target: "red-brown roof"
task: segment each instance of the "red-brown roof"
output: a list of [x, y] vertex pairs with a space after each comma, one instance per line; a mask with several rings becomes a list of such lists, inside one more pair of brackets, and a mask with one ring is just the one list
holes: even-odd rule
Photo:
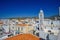
[[28, 24], [17, 24], [17, 26], [23, 27], [30, 26]]
[[1, 22], [0, 20], [0, 24], [3, 24], [2, 20]]
[[5, 39], [6, 40], [39, 40], [39, 38], [31, 34], [18, 34], [20, 35], [16, 35], [16, 36]]

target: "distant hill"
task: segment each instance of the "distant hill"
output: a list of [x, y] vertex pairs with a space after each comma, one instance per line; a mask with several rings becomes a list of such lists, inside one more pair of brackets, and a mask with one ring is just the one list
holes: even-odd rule
[[49, 18], [53, 20], [55, 19], [55, 17], [59, 20], [60, 20], [60, 16], [59, 15], [55, 15], [50, 17]]

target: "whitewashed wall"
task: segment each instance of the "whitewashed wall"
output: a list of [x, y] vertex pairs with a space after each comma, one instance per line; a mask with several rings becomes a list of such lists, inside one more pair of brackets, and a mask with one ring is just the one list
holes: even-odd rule
[[44, 20], [44, 26], [51, 26], [51, 22], [53, 22], [53, 24], [55, 27], [59, 27], [60, 25], [60, 20], [55, 20], [57, 21], [53, 20], [54, 21], [48, 20]]
[[53, 21], [53, 24], [57, 27], [59, 27], [60, 25], [60, 21], [58, 19], [57, 21]]

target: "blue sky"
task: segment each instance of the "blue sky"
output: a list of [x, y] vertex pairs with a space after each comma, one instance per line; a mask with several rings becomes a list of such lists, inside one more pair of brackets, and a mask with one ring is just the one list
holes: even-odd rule
[[38, 17], [39, 11], [42, 9], [44, 12], [45, 17], [49, 17], [54, 15], [58, 15], [58, 8], [60, 5], [60, 0], [0, 0], [0, 18], [5, 18], [18, 17]]

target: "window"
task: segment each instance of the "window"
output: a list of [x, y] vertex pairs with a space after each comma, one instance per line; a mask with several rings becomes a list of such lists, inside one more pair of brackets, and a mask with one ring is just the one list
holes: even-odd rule
[[13, 27], [12, 27], [13, 29], [15, 28]]
[[18, 22], [15, 23], [18, 24]]
[[21, 27], [21, 32], [23, 29], [23, 27]]

